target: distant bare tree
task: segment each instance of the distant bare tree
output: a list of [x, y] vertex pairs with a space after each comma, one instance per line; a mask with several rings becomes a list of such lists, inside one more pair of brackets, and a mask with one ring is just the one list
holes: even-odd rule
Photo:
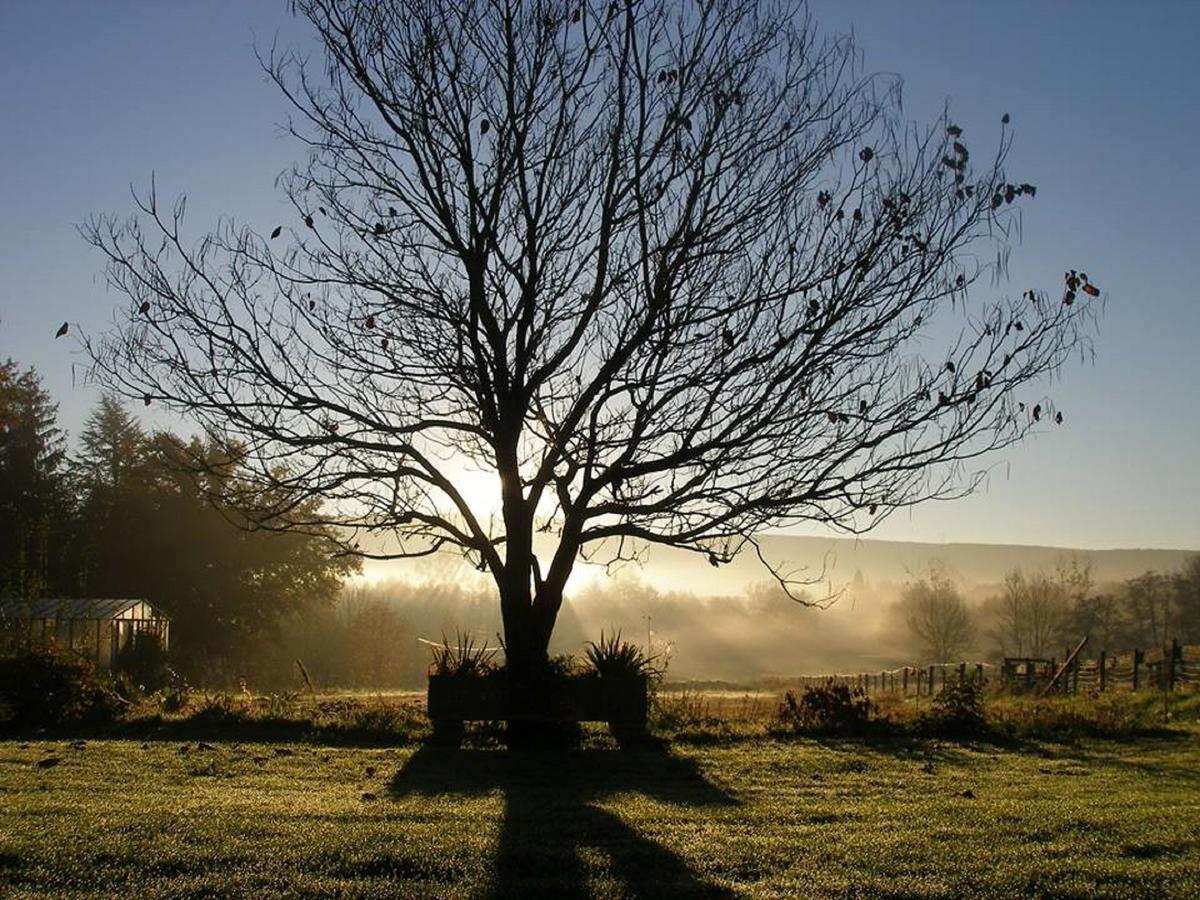
[[1188, 643], [1200, 643], [1200, 555], [1194, 555], [1189, 558], [1175, 577], [1176, 609], [1176, 627], [1179, 638]]
[[[325, 501], [319, 523], [263, 502], [260, 526], [301, 529], [332, 521], [344, 527], [343, 553], [410, 558], [454, 546], [494, 576], [512, 667], [540, 666], [577, 558], [619, 562], [656, 543], [685, 548], [720, 566], [754, 543], [760, 530], [810, 521], [861, 533], [898, 508], [969, 492], [981, 478], [975, 463], [1058, 415], [1031, 390], [1082, 344], [1093, 284], [1071, 271], [1061, 299], [1036, 290], [988, 301], [986, 278], [1002, 271], [1016, 203], [1036, 191], [1007, 177], [1008, 115], [993, 154], [972, 154], [948, 117], [923, 128], [902, 122], [897, 80], [861, 74], [849, 39], [821, 39], [800, 4], [778, 0], [294, 0], [322, 40], [325, 65], [273, 50], [262, 62], [296, 111], [290, 127], [310, 158], [281, 178], [295, 218], [259, 232], [228, 220], [195, 245], [182, 234], [183, 202], [164, 210], [151, 186], [134, 221], [95, 217], [82, 231], [108, 257], [108, 282], [129, 297], [113, 331], [86, 344], [108, 389], [191, 416], [256, 470], [264, 499], [278, 482]], [[458, 478], [465, 467], [496, 473], [498, 514], [473, 508]], [[538, 559], [535, 533], [556, 535], [556, 550]]]
[[1170, 639], [1170, 629], [1175, 588], [1171, 577], [1158, 572], [1149, 571], [1125, 582], [1123, 591], [1133, 639], [1142, 646], [1161, 647]]
[[951, 578], [943, 568], [935, 564], [930, 569], [929, 573], [906, 587], [902, 593], [901, 604], [909, 629], [919, 642], [923, 659], [930, 662], [945, 662], [960, 659], [974, 645], [975, 629], [970, 610]]
[[1063, 645], [1073, 644], [1085, 636], [1089, 638], [1095, 651], [1120, 646], [1122, 616], [1117, 597], [1111, 592], [1097, 592], [1091, 564], [1074, 556], [1070, 560], [1060, 564], [1056, 570], [1056, 577], [1066, 609], [1062, 626]]
[[986, 601], [985, 609], [990, 615], [993, 625], [988, 632], [1001, 656], [1025, 657], [1028, 648], [1026, 620], [1027, 596], [1028, 592], [1024, 576], [1018, 568], [1006, 573], [1000, 592]]
[[1115, 648], [1123, 647], [1125, 619], [1118, 595], [1108, 591], [1088, 595], [1078, 600], [1071, 608], [1070, 627], [1076, 640], [1086, 635], [1093, 640], [1095, 649]]
[[1071, 608], [1067, 599], [1066, 580], [1053, 578], [1043, 572], [1035, 572], [1027, 575], [1018, 568], [1007, 573], [1000, 593], [987, 602], [996, 623], [991, 634], [1003, 655], [1045, 658], [1061, 645]]

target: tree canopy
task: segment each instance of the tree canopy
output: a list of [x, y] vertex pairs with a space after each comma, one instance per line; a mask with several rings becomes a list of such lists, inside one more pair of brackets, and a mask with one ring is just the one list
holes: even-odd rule
[[[923, 126], [903, 121], [897, 80], [863, 73], [850, 39], [822, 37], [800, 5], [772, 0], [629, 0], [564, 4], [545, 0], [294, 0], [323, 45], [324, 65], [274, 48], [261, 59], [294, 111], [288, 127], [309, 155], [280, 179], [294, 217], [253, 227], [228, 219], [195, 244], [184, 235], [182, 201], [165, 209], [152, 186], [133, 220], [96, 216], [83, 232], [107, 257], [109, 283], [128, 297], [114, 330], [87, 343], [101, 381], [126, 397], [167, 406], [198, 421], [222, 453], [235, 455], [244, 477], [223, 484], [261, 527], [312, 531], [336, 522], [343, 553], [410, 558], [453, 546], [493, 574], [499, 591], [510, 658], [542, 657], [577, 558], [620, 561], [655, 543], [690, 549], [717, 566], [754, 544], [760, 530], [810, 522], [859, 533], [899, 508], [968, 492], [979, 480], [979, 461], [1061, 415], [1037, 388], [1082, 342], [1095, 286], [1085, 273], [1068, 270], [1062, 295], [1029, 289], [995, 298], [987, 279], [1001, 273], [1017, 206], [1037, 191], [1004, 171], [1012, 134], [1006, 113], [991, 151], [974, 150], [950, 117]], [[465, 468], [495, 474], [497, 508], [473, 506], [458, 477]], [[558, 541], [547, 555], [534, 552], [539, 531]]]

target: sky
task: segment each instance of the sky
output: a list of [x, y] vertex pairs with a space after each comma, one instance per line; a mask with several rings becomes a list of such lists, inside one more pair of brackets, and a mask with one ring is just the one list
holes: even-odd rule
[[[1067, 419], [995, 458], [984, 490], [964, 500], [926, 505], [887, 520], [872, 536], [896, 540], [988, 542], [1092, 548], [1137, 547], [1200, 549], [1200, 424], [1196, 393], [1200, 383], [1200, 293], [1192, 267], [1200, 244], [1200, 182], [1192, 159], [1200, 140], [1200, 80], [1195, 76], [1200, 4], [1180, 2], [973, 2], [814, 0], [809, 6], [820, 29], [854, 34], [867, 69], [902, 76], [906, 117], [927, 122], [949, 102], [954, 119], [982, 146], [998, 137], [1000, 115], [1011, 114], [1015, 138], [1009, 177], [1038, 185], [1038, 195], [1024, 210], [1021, 242], [1013, 250], [1009, 282], [988, 290], [1019, 294], [1030, 286], [1055, 291], [1066, 268], [1084, 269], [1108, 294], [1089, 359], [1070, 365], [1048, 391]], [[105, 290], [101, 260], [74, 229], [92, 213], [131, 213], [130, 186], [145, 188], [154, 174], [161, 198], [188, 194], [188, 221], [196, 235], [226, 214], [268, 230], [287, 210], [273, 179], [302, 152], [279, 131], [287, 106], [259, 70], [252, 48], [273, 42], [311, 48], [310, 32], [288, 15], [285, 0], [108, 0], [0, 1], [0, 357], [35, 366], [60, 406], [60, 425], [75, 433], [97, 397], [73, 338], [53, 339], [63, 320], [90, 334], [103, 330], [120, 298]]]

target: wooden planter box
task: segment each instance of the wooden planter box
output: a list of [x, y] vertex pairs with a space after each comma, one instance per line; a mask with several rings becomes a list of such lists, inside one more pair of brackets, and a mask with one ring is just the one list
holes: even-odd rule
[[430, 675], [428, 683], [427, 712], [436, 732], [450, 735], [461, 733], [462, 723], [469, 721], [607, 722], [616, 734], [630, 735], [645, 733], [648, 710], [648, 685], [646, 677], [615, 678], [584, 674], [549, 681], [545, 688], [523, 698], [511, 691], [507, 680], [501, 674], [481, 677]]

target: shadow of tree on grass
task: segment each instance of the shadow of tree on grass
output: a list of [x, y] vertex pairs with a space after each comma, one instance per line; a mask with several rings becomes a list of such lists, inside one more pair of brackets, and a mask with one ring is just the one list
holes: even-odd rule
[[[660, 745], [617, 752], [605, 750], [552, 750], [498, 751], [460, 750], [426, 745], [414, 753], [390, 783], [393, 797], [446, 794], [472, 796], [500, 789], [505, 797], [505, 811], [497, 850], [492, 897], [590, 896], [589, 873], [598, 864], [600, 877], [620, 882], [619, 894], [629, 897], [733, 897], [733, 893], [704, 879], [674, 852], [642, 834], [598, 803], [618, 794], [638, 794], [655, 801], [688, 807], [736, 805], [735, 799], [705, 778], [692, 761], [674, 756]], [[608, 864], [595, 863], [597, 854]]]

